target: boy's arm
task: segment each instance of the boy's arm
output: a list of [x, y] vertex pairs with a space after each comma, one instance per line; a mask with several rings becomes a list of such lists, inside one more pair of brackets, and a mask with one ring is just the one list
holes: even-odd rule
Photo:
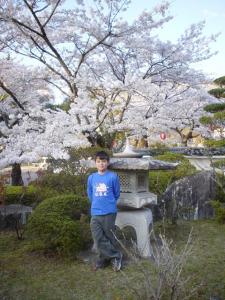
[[113, 188], [114, 194], [116, 201], [119, 199], [120, 195], [120, 184], [119, 177], [120, 176], [116, 175], [114, 180], [113, 183]]
[[93, 194], [92, 187], [92, 178], [91, 174], [88, 178], [87, 187], [87, 194], [90, 202], [92, 202], [92, 192]]

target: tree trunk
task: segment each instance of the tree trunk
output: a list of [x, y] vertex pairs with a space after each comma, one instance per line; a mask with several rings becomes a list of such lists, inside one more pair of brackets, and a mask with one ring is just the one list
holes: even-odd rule
[[181, 131], [177, 131], [180, 136], [181, 140], [181, 143], [183, 147], [186, 147], [187, 145], [187, 139], [188, 141], [187, 136], [184, 135]]
[[20, 186], [24, 185], [22, 177], [21, 167], [20, 164], [16, 163], [12, 165], [12, 171], [11, 176], [12, 182], [12, 186]]
[[183, 147], [187, 147], [187, 141], [189, 141], [185, 138], [183, 138], [181, 142]]

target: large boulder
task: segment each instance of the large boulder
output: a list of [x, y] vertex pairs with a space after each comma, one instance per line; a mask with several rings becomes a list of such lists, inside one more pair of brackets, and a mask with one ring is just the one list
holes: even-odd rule
[[210, 218], [214, 216], [214, 212], [212, 207], [209, 202], [215, 198], [216, 190], [216, 182], [214, 173], [211, 171], [205, 171], [184, 178], [175, 182], [169, 186], [159, 200], [159, 204], [161, 207], [165, 207], [166, 215], [169, 219], [170, 217], [174, 223], [178, 218], [191, 220], [196, 219]]

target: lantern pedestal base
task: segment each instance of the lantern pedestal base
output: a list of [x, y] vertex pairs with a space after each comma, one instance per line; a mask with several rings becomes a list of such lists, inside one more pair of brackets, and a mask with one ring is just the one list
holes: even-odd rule
[[131, 227], [135, 229], [137, 240], [137, 248], [139, 252], [142, 257], [150, 257], [152, 253], [150, 242], [150, 233], [153, 223], [152, 213], [150, 209], [148, 208], [143, 208], [141, 209], [129, 211], [118, 211], [116, 221], [116, 226], [118, 226], [121, 230], [126, 227]]

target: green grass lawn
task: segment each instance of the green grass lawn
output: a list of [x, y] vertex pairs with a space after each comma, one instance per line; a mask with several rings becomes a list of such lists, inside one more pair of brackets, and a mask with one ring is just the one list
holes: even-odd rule
[[[40, 300], [51, 299], [69, 299], [83, 299], [88, 300], [101, 299], [105, 300], [109, 299], [120, 300], [138, 299], [136, 295], [133, 293], [132, 288], [141, 285], [141, 275], [137, 266], [134, 262], [128, 260], [122, 272], [114, 273], [110, 267], [93, 273], [90, 263], [81, 261], [66, 260], [58, 257], [47, 257], [40, 254], [28, 252], [28, 241], [18, 241], [13, 232], [0, 232], [0, 276], [1, 280], [0, 295], [0, 299], [13, 299], [24, 300], [36, 299]], [[166, 236], [173, 239], [173, 243], [178, 250], [183, 248], [187, 240], [191, 227], [193, 227], [193, 254], [186, 263], [184, 270], [184, 276], [191, 276], [190, 285], [201, 284], [197, 294], [191, 299], [210, 299], [210, 297], [223, 300], [225, 299], [225, 225], [219, 225], [212, 221], [197, 221], [193, 222], [183, 222], [176, 226], [166, 225]], [[147, 267], [148, 262], [143, 259], [143, 263]], [[161, 226], [156, 224], [157, 232]]]

